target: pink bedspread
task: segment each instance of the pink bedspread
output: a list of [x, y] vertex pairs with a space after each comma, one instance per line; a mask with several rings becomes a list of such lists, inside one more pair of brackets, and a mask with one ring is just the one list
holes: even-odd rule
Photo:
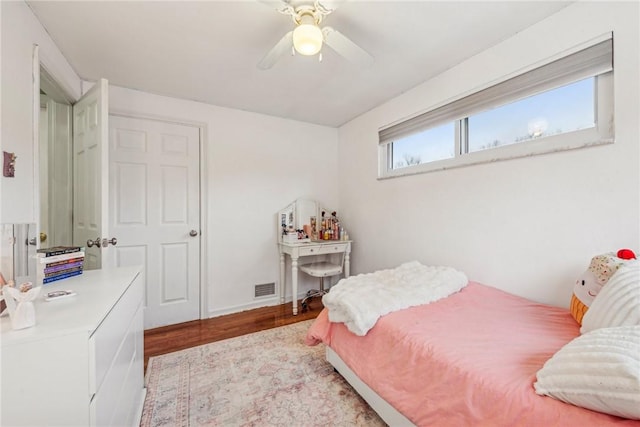
[[329, 323], [326, 308], [318, 317], [309, 330], [306, 339], [308, 346], [323, 342], [330, 346], [365, 383], [415, 424], [421, 426], [583, 426], [620, 425], [640, 426], [640, 422], [627, 420], [577, 407], [535, 393], [533, 386], [536, 373], [557, 350], [579, 334], [579, 327], [566, 309], [539, 304], [471, 281], [462, 291], [435, 303], [410, 308], [386, 315], [363, 337], [354, 336], [343, 324]]

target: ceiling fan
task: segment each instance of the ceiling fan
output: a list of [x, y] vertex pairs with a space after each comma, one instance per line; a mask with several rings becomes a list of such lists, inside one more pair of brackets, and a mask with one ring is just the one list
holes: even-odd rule
[[281, 56], [288, 52], [310, 56], [319, 54], [319, 61], [323, 60], [321, 50], [324, 43], [344, 58], [361, 66], [370, 66], [374, 60], [372, 56], [341, 33], [331, 27], [327, 26], [319, 28], [323, 18], [334, 11], [336, 7], [330, 7], [331, 3], [336, 3], [326, 0], [316, 0], [311, 4], [302, 4], [294, 6], [285, 0], [259, 0], [271, 6], [276, 6], [277, 11], [291, 17], [295, 25], [294, 29], [286, 33], [262, 59], [258, 64], [258, 68], [264, 70], [271, 68]]

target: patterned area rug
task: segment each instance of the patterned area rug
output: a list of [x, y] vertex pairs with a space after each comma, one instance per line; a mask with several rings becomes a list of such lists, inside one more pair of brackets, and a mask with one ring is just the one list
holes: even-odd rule
[[368, 405], [332, 367], [325, 359], [325, 345], [309, 347], [304, 344], [304, 337], [312, 321], [310, 320], [150, 358], [146, 376], [147, 393], [141, 423], [141, 427], [174, 426], [384, 426], [385, 424]]

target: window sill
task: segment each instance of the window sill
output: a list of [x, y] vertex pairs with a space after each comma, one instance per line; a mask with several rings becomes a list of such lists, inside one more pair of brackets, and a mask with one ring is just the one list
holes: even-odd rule
[[614, 143], [614, 138], [601, 138], [595, 128], [583, 130], [544, 138], [536, 140], [493, 148], [466, 154], [454, 158], [436, 161], [398, 169], [390, 170], [381, 169], [378, 175], [378, 180], [382, 180], [404, 176], [427, 173], [501, 161], [585, 148], [610, 144]]

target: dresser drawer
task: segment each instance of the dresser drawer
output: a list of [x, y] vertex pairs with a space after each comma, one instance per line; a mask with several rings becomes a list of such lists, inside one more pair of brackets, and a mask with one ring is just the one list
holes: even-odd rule
[[122, 331], [127, 331], [142, 300], [144, 289], [142, 285], [141, 275], [138, 275], [120, 299], [114, 306], [89, 339], [89, 389], [90, 395], [95, 394], [99, 389], [109, 369], [125, 338]]
[[298, 252], [299, 256], [306, 256], [315, 255], [319, 254], [320, 246], [309, 246], [311, 247], [306, 247], [300, 248]]
[[323, 245], [317, 249], [319, 249], [319, 254], [340, 253], [345, 251], [348, 244], [349, 243], [337, 243], [335, 244]]
[[326, 244], [316, 245], [300, 248], [298, 252], [299, 256], [306, 256], [326, 254], [335, 253], [340, 253], [345, 251], [348, 243], [337, 243], [333, 244]]
[[115, 356], [113, 361], [90, 405], [90, 426], [130, 426], [134, 424], [135, 412], [139, 408], [141, 399], [141, 391], [144, 386], [143, 348], [141, 347], [143, 330], [143, 308], [141, 301], [136, 313], [131, 320], [119, 350]]

